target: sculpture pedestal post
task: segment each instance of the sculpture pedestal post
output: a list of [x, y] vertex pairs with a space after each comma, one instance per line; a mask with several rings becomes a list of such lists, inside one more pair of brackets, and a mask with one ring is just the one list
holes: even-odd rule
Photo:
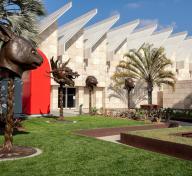
[[14, 122], [13, 118], [14, 112], [13, 106], [14, 98], [14, 79], [12, 76], [10, 79], [9, 77], [8, 83], [8, 87], [7, 92], [8, 90], [7, 105], [6, 122], [6, 124], [4, 134], [4, 143], [3, 150], [6, 152], [10, 152], [12, 150], [13, 146], [13, 134]]
[[59, 119], [62, 120], [64, 120], [63, 109], [63, 86], [64, 85], [60, 84], [59, 92], [59, 96], [60, 100], [59, 98], [60, 106], [60, 115]]
[[127, 89], [127, 93], [128, 105], [128, 109], [130, 109], [130, 94], [131, 90], [129, 89]]
[[93, 89], [89, 88], [89, 114], [93, 113], [92, 112], [91, 110], [92, 106], [92, 98], [91, 93], [92, 95], [92, 90]]

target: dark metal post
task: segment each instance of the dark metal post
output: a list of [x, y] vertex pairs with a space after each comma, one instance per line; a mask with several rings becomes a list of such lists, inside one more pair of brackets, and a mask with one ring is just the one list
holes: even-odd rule
[[131, 101], [130, 103], [131, 94], [130, 94], [132, 89], [134, 89], [135, 85], [133, 79], [131, 78], [126, 78], [125, 81], [124, 89], [128, 90], [127, 91], [127, 95], [128, 109], [130, 109]]
[[128, 109], [130, 109], [130, 96], [131, 90], [129, 89], [127, 89], [127, 94], [128, 98], [127, 96], [128, 100]]
[[59, 98], [60, 106], [60, 119], [64, 120], [62, 119], [64, 119], [63, 110], [63, 86], [64, 85], [60, 84], [59, 91], [59, 96], [60, 100]]
[[90, 87], [89, 89], [89, 114], [91, 114], [92, 102], [92, 91]]
[[8, 91], [7, 104], [7, 108], [6, 123], [4, 135], [4, 145], [3, 150], [9, 152], [12, 150], [13, 146], [13, 136], [12, 136], [14, 124], [13, 116], [14, 112], [13, 108], [14, 96], [14, 78], [10, 78], [8, 81]]

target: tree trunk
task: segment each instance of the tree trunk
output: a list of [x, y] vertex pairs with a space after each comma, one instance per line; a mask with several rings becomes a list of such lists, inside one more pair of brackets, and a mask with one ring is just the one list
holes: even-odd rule
[[62, 120], [64, 120], [63, 109], [63, 86], [64, 85], [60, 84], [59, 92], [59, 96], [60, 100], [59, 98], [60, 106], [60, 117], [58, 117]]
[[2, 80], [0, 80], [0, 118], [4, 118], [1, 116], [3, 116], [2, 103]]
[[148, 82], [147, 88], [148, 94], [148, 104], [152, 104], [152, 96], [153, 86], [152, 82]]
[[91, 95], [92, 91], [90, 87], [89, 89], [89, 114], [91, 114], [92, 103], [92, 99]]
[[152, 91], [148, 90], [148, 104], [152, 104]]
[[4, 134], [4, 142], [3, 151], [8, 152], [10, 152], [12, 150], [13, 146], [13, 136], [12, 136], [13, 134], [14, 122], [13, 118], [14, 112], [13, 106], [14, 102], [14, 78], [9, 78], [8, 82], [8, 86], [7, 91], [8, 91], [7, 102], [7, 107], [6, 120], [6, 124]]

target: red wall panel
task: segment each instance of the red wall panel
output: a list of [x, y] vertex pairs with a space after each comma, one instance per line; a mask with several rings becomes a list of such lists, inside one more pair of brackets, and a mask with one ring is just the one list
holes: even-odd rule
[[43, 63], [38, 69], [30, 71], [24, 74], [22, 78], [23, 79], [23, 83], [22, 102], [22, 109], [24, 114], [34, 115], [35, 114], [49, 114], [50, 112], [50, 92], [51, 90], [49, 73], [50, 71], [50, 66], [48, 60], [46, 56], [42, 51], [38, 50], [39, 54], [43, 57], [44, 62]]

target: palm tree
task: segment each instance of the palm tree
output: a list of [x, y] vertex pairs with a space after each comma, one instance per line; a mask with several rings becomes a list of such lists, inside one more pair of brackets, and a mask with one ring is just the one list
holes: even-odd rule
[[117, 66], [117, 71], [113, 74], [112, 79], [115, 83], [115, 86], [120, 86], [124, 84], [124, 80], [128, 77], [132, 78], [136, 80], [143, 80], [145, 81], [147, 85], [148, 99], [148, 104], [152, 104], [152, 95], [153, 87], [156, 86], [160, 87], [163, 84], [170, 85], [173, 89], [176, 81], [174, 73], [170, 70], [168, 69], [172, 64], [171, 60], [167, 58], [163, 47], [158, 48], [154, 48], [153, 45], [147, 44], [143, 44], [138, 50], [132, 49], [126, 54], [123, 57], [127, 59], [125, 60], [121, 60]]
[[0, 24], [3, 24], [7, 26], [11, 27], [12, 31], [16, 33], [17, 35], [22, 36], [36, 43], [37, 43], [38, 35], [38, 29], [37, 22], [41, 16], [45, 15], [45, 11], [44, 6], [41, 0], [0, 0]]

